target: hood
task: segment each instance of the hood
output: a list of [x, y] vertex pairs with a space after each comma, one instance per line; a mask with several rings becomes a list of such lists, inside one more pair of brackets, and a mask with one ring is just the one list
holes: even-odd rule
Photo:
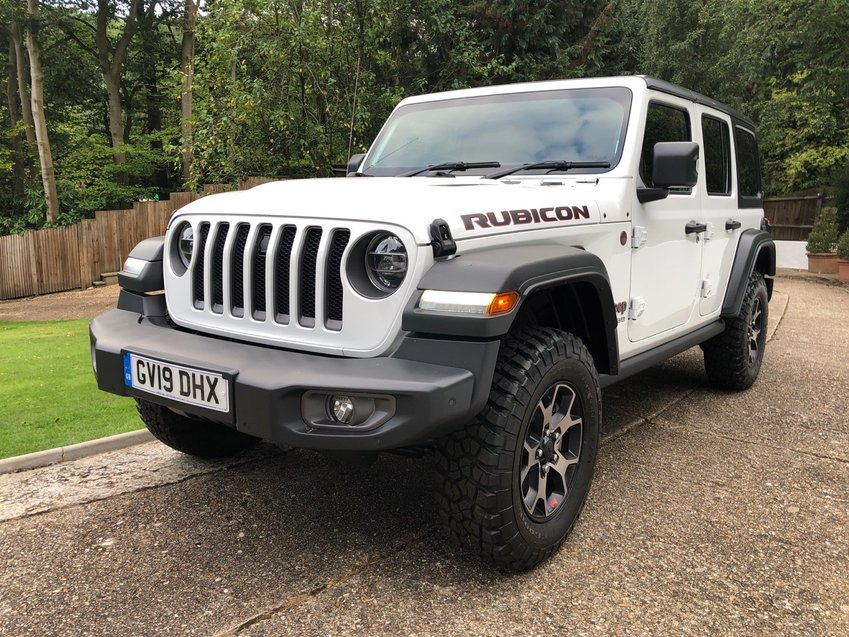
[[242, 191], [206, 196], [180, 209], [174, 218], [187, 214], [258, 215], [396, 224], [409, 230], [419, 245], [430, 244], [429, 228], [434, 219], [445, 219], [456, 241], [491, 234], [537, 229], [544, 227], [593, 224], [600, 221], [599, 207], [595, 199], [596, 179], [584, 180], [549, 176], [543, 179], [535, 178], [516, 180], [488, 180], [477, 177], [436, 178], [426, 177], [403, 178], [393, 177], [305, 179], [273, 182]]

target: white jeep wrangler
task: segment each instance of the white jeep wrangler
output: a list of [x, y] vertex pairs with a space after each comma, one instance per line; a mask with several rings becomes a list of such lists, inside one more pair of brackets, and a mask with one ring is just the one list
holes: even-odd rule
[[753, 384], [762, 363], [776, 249], [764, 225], [759, 162], [753, 123], [745, 116], [704, 96], [649, 77], [624, 77], [545, 82], [473, 89], [408, 98], [397, 106], [366, 155], [351, 158], [348, 178], [284, 181], [198, 200], [175, 213], [164, 236], [137, 245], [120, 275], [122, 289], [118, 307], [91, 322], [91, 343], [99, 388], [135, 398], [143, 421], [159, 440], [188, 454], [211, 457], [241, 452], [261, 438], [287, 446], [367, 455], [386, 450], [435, 450], [442, 515], [452, 537], [502, 569], [528, 569], [555, 552], [573, 526], [587, 497], [599, 443], [602, 388], [696, 345], [702, 345], [708, 380], [718, 387], [741, 390]]

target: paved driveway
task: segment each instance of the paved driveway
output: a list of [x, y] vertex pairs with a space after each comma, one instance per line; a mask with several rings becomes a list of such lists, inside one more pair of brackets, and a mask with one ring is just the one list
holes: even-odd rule
[[312, 452], [279, 453], [266, 448], [236, 463], [212, 464], [189, 460], [155, 443], [62, 465], [0, 478], [0, 631], [9, 635], [555, 635], [849, 635], [849, 293], [849, 289], [781, 278], [776, 289], [790, 296], [789, 307], [770, 344], [759, 382], [746, 394], [726, 394], [707, 388], [698, 348], [605, 392], [605, 439], [588, 504], [569, 541], [555, 558], [528, 574], [504, 576], [452, 549], [435, 523], [427, 462], [388, 456], [366, 470], [341, 466]]

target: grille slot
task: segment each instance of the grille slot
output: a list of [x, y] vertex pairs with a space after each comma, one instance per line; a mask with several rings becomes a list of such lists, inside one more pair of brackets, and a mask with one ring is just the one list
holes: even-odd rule
[[300, 313], [300, 324], [307, 327], [315, 327], [316, 305], [316, 276], [317, 258], [323, 232], [321, 228], [312, 227], [307, 229], [301, 256], [300, 269], [300, 295], [299, 299]]
[[212, 311], [216, 313], [223, 313], [223, 282], [224, 250], [227, 237], [229, 230], [229, 223], [222, 223], [218, 227], [213, 248], [211, 268], [211, 285], [212, 289], [211, 293]]
[[193, 303], [195, 308], [200, 309], [204, 307], [205, 296], [204, 290], [205, 251], [210, 225], [208, 222], [199, 224], [198, 239], [194, 254], [195, 261], [193, 276]]
[[282, 230], [275, 258], [275, 321], [288, 324], [290, 311], [290, 258], [296, 234], [296, 227], [291, 225], [285, 225]]
[[266, 312], [266, 274], [267, 252], [269, 247], [272, 230], [271, 226], [267, 224], [262, 224], [257, 232], [252, 259], [252, 297], [253, 317], [257, 320], [265, 320]]
[[[314, 340], [326, 342], [331, 333], [344, 333], [345, 304], [352, 301], [345, 296], [346, 254], [356, 237], [362, 236], [358, 229], [287, 218], [279, 222], [270, 217], [206, 217], [192, 222], [195, 228], [195, 253], [186, 276], [176, 275], [183, 298], [188, 297], [190, 315], [183, 315], [176, 306], [173, 316], [190, 324], [223, 330], [223, 333], [268, 334], [271, 340], [287, 340], [289, 334], [305, 336], [308, 331], [315, 331]], [[179, 294], [173, 294], [168, 302], [173, 304]], [[178, 258], [174, 245], [170, 253]]]
[[250, 226], [243, 223], [237, 226], [236, 236], [231, 259], [232, 264], [231, 271], [231, 310], [234, 316], [244, 316], [244, 284], [245, 272], [244, 265], [245, 253]]
[[337, 230], [333, 232], [331, 247], [327, 259], [325, 300], [326, 306], [326, 325], [328, 329], [341, 330], [343, 314], [343, 291], [341, 273], [342, 256], [350, 238], [350, 230]]

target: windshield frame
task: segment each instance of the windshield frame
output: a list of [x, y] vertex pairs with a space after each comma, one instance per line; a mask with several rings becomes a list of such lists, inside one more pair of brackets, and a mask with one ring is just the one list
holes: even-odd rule
[[[569, 96], [564, 95], [563, 99], [573, 99], [610, 91], [618, 91], [619, 95], [613, 98], [623, 106], [621, 129], [614, 156], [609, 159], [610, 166], [606, 168], [587, 168], [573, 169], [569, 174], [599, 174], [613, 171], [621, 162], [628, 133], [634, 101], [633, 91], [628, 86], [618, 85], [609, 86], [564, 88], [528, 91], [494, 93], [412, 102], [399, 105], [392, 113], [376, 137], [362, 163], [358, 173], [367, 176], [397, 176], [424, 166], [407, 166], [383, 168], [370, 162], [371, 158], [384, 141], [398, 119], [411, 113], [438, 109], [446, 107], [456, 107], [456, 102], [468, 102], [478, 104], [495, 104], [500, 102], [531, 101], [546, 93], [546, 99], [557, 100], [557, 94], [573, 94]], [[551, 172], [550, 169], [530, 169], [524, 176], [537, 176]], [[486, 175], [486, 170], [469, 170], [463, 175], [478, 176]], [[501, 161], [503, 167], [520, 165], [494, 158], [489, 159]], [[468, 160], [464, 157], [450, 159], [459, 162]], [[390, 156], [396, 150], [391, 150], [382, 159]], [[553, 160], [562, 160], [567, 158], [552, 157]], [[407, 145], [402, 144], [397, 151]]]

